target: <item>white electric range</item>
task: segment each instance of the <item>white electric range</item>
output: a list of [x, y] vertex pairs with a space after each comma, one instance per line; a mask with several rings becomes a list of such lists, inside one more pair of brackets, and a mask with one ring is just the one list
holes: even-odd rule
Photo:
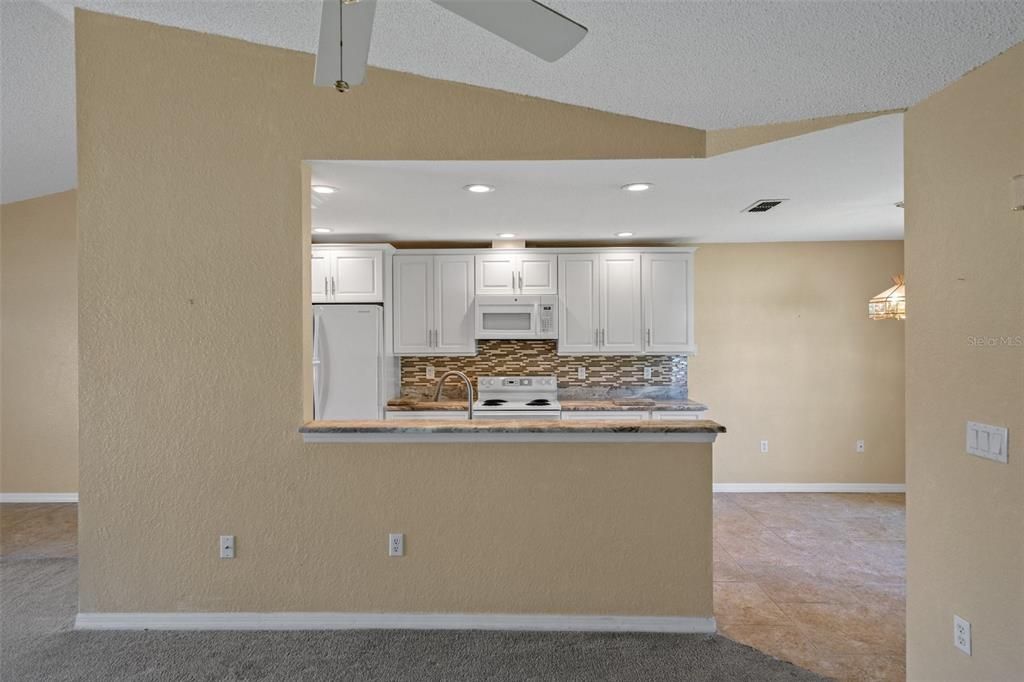
[[557, 376], [521, 376], [519, 377], [478, 377], [478, 399], [473, 405], [474, 419], [501, 419], [560, 420], [560, 405], [557, 397], [558, 393]]

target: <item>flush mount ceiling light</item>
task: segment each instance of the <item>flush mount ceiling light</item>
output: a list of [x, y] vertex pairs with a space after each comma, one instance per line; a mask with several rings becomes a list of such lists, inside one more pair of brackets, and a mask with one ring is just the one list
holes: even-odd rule
[[630, 192], [641, 192], [649, 190], [653, 187], [653, 183], [638, 182], [640, 183], [632, 183], [621, 186], [621, 189]]
[[906, 300], [904, 275], [900, 274], [893, 277], [893, 286], [877, 295], [869, 300], [869, 318], [873, 320], [884, 320], [889, 319], [904, 320], [906, 316]]
[[495, 188], [492, 186], [484, 184], [470, 184], [463, 187], [466, 191], [474, 193], [487, 193], [495, 191]]
[[320, 227], [322, 228], [313, 228], [313, 233], [324, 234], [330, 233], [333, 231], [329, 228], [324, 228]]
[[319, 194], [327, 195], [335, 193], [338, 190], [334, 187], [325, 185], [312, 185], [311, 190], [316, 193]]
[[508, 239], [516, 237], [516, 233], [501, 233], [497, 235], [497, 236], [501, 238]]
[[617, 232], [615, 236], [620, 237], [629, 237], [634, 236], [634, 232], [624, 231], [622, 232]]

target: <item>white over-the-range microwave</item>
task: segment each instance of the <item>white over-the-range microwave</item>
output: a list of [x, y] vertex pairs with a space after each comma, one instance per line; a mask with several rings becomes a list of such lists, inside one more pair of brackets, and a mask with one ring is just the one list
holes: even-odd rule
[[485, 294], [476, 296], [476, 325], [475, 338], [480, 339], [556, 339], [558, 335], [557, 312], [557, 295], [509, 295]]

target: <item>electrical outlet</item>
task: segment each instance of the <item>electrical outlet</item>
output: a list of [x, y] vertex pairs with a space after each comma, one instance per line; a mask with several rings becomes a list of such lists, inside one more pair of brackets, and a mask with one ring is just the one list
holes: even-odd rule
[[953, 630], [954, 638], [954, 645], [963, 652], [969, 656], [971, 655], [971, 649], [972, 645], [971, 638], [971, 624], [954, 613], [954, 626]]
[[768, 453], [769, 449], [769, 444], [768, 440], [761, 440], [760, 443], [760, 452], [763, 453]]
[[643, 372], [643, 377], [646, 379], [651, 379], [652, 377], [652, 367], [644, 367]]
[[235, 558], [235, 536], [231, 535], [220, 535], [219, 550], [219, 555], [221, 559], [231, 559]]
[[577, 378], [584, 381], [587, 377], [587, 371], [585, 367], [579, 367], [577, 373]]
[[389, 556], [398, 557], [404, 556], [404, 534], [400, 533], [389, 533], [388, 548], [388, 552]]
[[865, 453], [865, 440], [857, 440], [856, 442], [855, 449], [857, 453]]
[[425, 371], [427, 379], [435, 379], [435, 369], [433, 365], [428, 365]]

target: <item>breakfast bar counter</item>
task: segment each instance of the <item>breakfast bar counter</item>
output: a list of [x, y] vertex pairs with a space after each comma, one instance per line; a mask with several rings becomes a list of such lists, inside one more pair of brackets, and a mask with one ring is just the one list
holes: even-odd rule
[[579, 442], [602, 443], [625, 442], [652, 442], [713, 443], [717, 435], [726, 431], [724, 426], [709, 420], [665, 421], [621, 421], [610, 419], [586, 421], [538, 420], [507, 420], [482, 419], [478, 420], [381, 421], [314, 421], [306, 423], [300, 430], [305, 442], [443, 442]]

